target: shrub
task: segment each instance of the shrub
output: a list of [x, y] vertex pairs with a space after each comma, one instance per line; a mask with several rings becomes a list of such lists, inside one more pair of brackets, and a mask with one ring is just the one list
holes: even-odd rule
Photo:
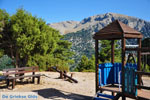
[[2, 70], [8, 68], [14, 68], [13, 61], [11, 58], [6, 55], [3, 55], [0, 59], [0, 70]]

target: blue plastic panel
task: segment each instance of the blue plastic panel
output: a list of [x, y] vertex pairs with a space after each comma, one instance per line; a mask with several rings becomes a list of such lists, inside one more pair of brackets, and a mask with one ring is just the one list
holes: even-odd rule
[[102, 96], [100, 97], [105, 97], [111, 99], [115, 98], [114, 97], [114, 96], [106, 94], [101, 93], [97, 93], [97, 97]]
[[137, 87], [136, 89], [137, 81], [137, 75], [135, 73], [136, 69], [133, 67], [125, 67], [125, 92], [129, 94], [133, 94], [131, 95], [137, 96]]
[[[111, 63], [106, 63], [102, 64], [99, 64], [99, 86], [103, 86], [109, 84], [119, 84], [119, 78], [120, 77], [120, 83], [121, 81], [121, 75], [120, 73], [120, 76], [119, 76], [119, 72], [121, 73], [121, 71], [122, 64], [120, 63], [114, 63], [114, 65]], [[137, 64], [132, 64], [128, 63], [127, 62], [126, 67], [128, 67], [132, 68], [137, 69]]]

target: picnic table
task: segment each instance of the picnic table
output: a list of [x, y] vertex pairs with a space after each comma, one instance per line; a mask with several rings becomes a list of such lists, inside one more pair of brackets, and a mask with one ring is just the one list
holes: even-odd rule
[[10, 85], [10, 81], [12, 84], [11, 85], [13, 90], [15, 87], [15, 86], [17, 79], [20, 79], [21, 80], [25, 78], [32, 78], [32, 83], [36, 82], [35, 81], [35, 78], [37, 78], [37, 83], [40, 84], [40, 78], [41, 74], [35, 74], [35, 72], [39, 71], [38, 67], [20, 67], [22, 68], [17, 68], [3, 69], [3, 76], [0, 77], [2, 79], [6, 80], [7, 86], [8, 88]]

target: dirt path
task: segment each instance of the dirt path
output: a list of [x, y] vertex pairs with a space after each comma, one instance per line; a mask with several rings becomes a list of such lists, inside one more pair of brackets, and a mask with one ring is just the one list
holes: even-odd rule
[[70, 83], [69, 81], [65, 81], [61, 79], [58, 79], [59, 75], [57, 72], [43, 72], [40, 74], [44, 74], [48, 77], [42, 76], [41, 81], [42, 82], [38, 85], [39, 84], [17, 84], [14, 90], [10, 90], [3, 88], [5, 89], [0, 89], [0, 92], [37, 92], [39, 95], [38, 100], [89, 100], [94, 96], [95, 90], [94, 84], [95, 84], [94, 78], [95, 74], [93, 73], [81, 73], [75, 72], [73, 76], [74, 78], [78, 80], [79, 83]]
[[[72, 72], [74, 73], [73, 77], [78, 80], [79, 83], [70, 83], [69, 81], [65, 81], [61, 79], [58, 79], [59, 75], [57, 72], [40, 72], [40, 74], [44, 74], [48, 77], [42, 76], [41, 79], [41, 83], [39, 84], [34, 84], [28, 83], [20, 84], [18, 83], [15, 88], [14, 90], [6, 89], [7, 88], [0, 89], [0, 92], [37, 92], [38, 94], [38, 100], [91, 100], [92, 98], [95, 94], [95, 73], [88, 73]], [[149, 78], [145, 77], [147, 78], [143, 78], [144, 85], [149, 86], [150, 86], [150, 78], [148, 77]], [[70, 75], [70, 73], [67, 74]]]

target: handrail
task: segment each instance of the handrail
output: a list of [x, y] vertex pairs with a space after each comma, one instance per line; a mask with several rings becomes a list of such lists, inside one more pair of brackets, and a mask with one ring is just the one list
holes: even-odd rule
[[138, 85], [136, 87], [139, 89], [143, 89], [150, 90], [150, 87], [146, 86], [142, 86]]
[[135, 73], [139, 75], [146, 75], [150, 76], [150, 72], [137, 71]]

